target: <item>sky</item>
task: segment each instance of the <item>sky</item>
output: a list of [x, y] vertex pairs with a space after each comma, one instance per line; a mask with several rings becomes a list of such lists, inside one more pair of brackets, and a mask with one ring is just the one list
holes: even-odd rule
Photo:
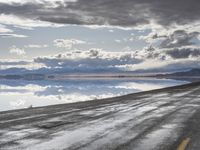
[[13, 73], [19, 73], [24, 69], [40, 71], [60, 71], [64, 73], [77, 72], [170, 72], [186, 70], [200, 67], [200, 1], [196, 0], [100, 0], [12, 0], [0, 0], [0, 73], [13, 67]]

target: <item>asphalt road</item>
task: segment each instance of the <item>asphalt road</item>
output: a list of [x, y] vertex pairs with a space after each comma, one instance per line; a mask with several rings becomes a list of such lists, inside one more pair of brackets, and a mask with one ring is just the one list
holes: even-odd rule
[[200, 150], [200, 82], [186, 85], [146, 92], [101, 100], [72, 104], [60, 105], [45, 107], [3, 112], [0, 113], [0, 150], [71, 150], [150, 150]]

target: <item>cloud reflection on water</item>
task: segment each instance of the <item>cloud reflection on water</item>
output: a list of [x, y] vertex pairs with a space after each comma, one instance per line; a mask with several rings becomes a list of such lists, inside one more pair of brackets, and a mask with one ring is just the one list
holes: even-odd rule
[[117, 96], [143, 91], [161, 88], [169, 86], [178, 85], [186, 82], [166, 79], [106, 79], [101, 79], [99, 80], [76, 80], [54, 81], [34, 81], [4, 80], [0, 81], [0, 111], [15, 109], [26, 108], [32, 105], [34, 107], [50, 105], [76, 102], [90, 100], [98, 99]]

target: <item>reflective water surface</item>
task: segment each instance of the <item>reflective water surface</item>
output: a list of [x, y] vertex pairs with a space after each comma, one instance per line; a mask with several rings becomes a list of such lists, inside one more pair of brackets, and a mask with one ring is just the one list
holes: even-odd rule
[[33, 81], [11, 80], [0, 80], [0, 111], [3, 111], [16, 109], [27, 108], [31, 106], [36, 107], [50, 105], [66, 103], [70, 103], [82, 101], [98, 99], [117, 96], [143, 91], [161, 88], [170, 86], [179, 85], [187, 82], [167, 79], [91, 79], [93, 80], [85, 79], [73, 80], [51, 81]]

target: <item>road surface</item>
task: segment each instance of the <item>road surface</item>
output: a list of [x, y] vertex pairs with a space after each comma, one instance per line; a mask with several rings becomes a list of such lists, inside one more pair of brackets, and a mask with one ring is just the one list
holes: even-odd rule
[[200, 83], [192, 83], [192, 84], [139, 93], [119, 97], [72, 104], [60, 105], [37, 108], [31, 108], [22, 110], [2, 112], [0, 114], [0, 150], [78, 150], [151, 150], [200, 150]]

